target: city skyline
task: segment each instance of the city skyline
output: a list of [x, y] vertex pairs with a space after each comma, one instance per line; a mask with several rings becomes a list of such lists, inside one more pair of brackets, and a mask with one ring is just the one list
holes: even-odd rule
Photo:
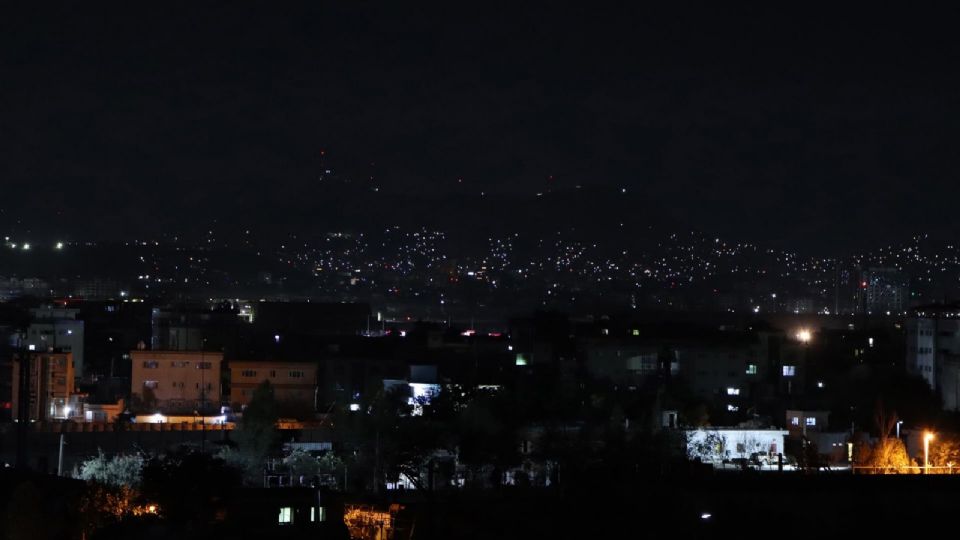
[[954, 13], [915, 5], [655, 3], [426, 3], [209, 0], [189, 3], [23, 3], [3, 9], [0, 37], [0, 413], [0, 537], [13, 539], [220, 538], [399, 540], [672, 536], [680, 538], [886, 536], [952, 528], [960, 448], [960, 228], [954, 200], [960, 116]]

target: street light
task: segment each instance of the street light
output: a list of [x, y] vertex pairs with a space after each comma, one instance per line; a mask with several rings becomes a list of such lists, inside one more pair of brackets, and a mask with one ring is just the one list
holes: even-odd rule
[[201, 397], [200, 408], [201, 432], [201, 454], [205, 453], [205, 441], [206, 437], [205, 430], [205, 419], [203, 415], [205, 414], [205, 400], [206, 396], [205, 377], [205, 372], [206, 366], [204, 362], [204, 355], [206, 340], [206, 338], [202, 338], [201, 343], [201, 359], [200, 364], [201, 378], [200, 399]]
[[928, 431], [924, 433], [924, 474], [928, 474], [929, 464], [929, 445], [930, 441], [934, 438], [934, 434]]
[[900, 420], [896, 422], [896, 435], [899, 440], [900, 438], [900, 427], [903, 422], [903, 420]]

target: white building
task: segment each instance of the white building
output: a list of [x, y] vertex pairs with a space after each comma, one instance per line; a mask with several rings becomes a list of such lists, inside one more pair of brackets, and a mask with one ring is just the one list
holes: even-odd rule
[[906, 359], [906, 367], [909, 373], [922, 377], [941, 398], [945, 410], [960, 410], [960, 306], [952, 305], [918, 307], [914, 312], [915, 316], [907, 321]]
[[788, 434], [786, 430], [768, 429], [752, 429], [726, 428], [708, 429], [685, 430], [687, 442], [687, 454], [690, 459], [699, 459], [703, 462], [718, 465], [722, 464], [724, 460], [741, 459], [748, 459], [757, 454], [771, 460], [784, 451], [785, 438]]
[[74, 365], [74, 375], [77, 379], [84, 377], [84, 321], [76, 319], [80, 310], [74, 309], [51, 307], [31, 308], [32, 322], [28, 328], [24, 345], [30, 350], [41, 352], [53, 349], [72, 353]]

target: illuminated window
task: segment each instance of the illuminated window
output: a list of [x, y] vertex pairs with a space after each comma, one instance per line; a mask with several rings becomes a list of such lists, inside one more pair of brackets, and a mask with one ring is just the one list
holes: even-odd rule
[[735, 405], [731, 404], [728, 404], [727, 407], [728, 412], [737, 412], [739, 411], [739, 407]]
[[283, 507], [279, 509], [278, 523], [283, 524], [290, 524], [293, 522], [292, 515], [292, 507]]
[[795, 366], [791, 365], [784, 365], [782, 368], [782, 373], [784, 377], [791, 377], [795, 376]]
[[326, 521], [325, 507], [310, 507], [310, 522], [321, 522]]
[[152, 380], [145, 380], [144, 382], [144, 386], [145, 388], [156, 389], [158, 386], [158, 381]]
[[750, 375], [754, 375], [757, 374], [757, 365], [755, 364], [748, 364], [747, 368], [746, 369], [746, 374]]
[[528, 364], [527, 360], [524, 355], [520, 354], [516, 355], [515, 365], [520, 366], [525, 366]]
[[639, 329], [633, 329], [632, 331], [632, 335], [635, 336], [639, 336], [640, 334]]
[[812, 417], [809, 417], [805, 418], [805, 424], [808, 426], [815, 426], [816, 424], [816, 418]]
[[792, 417], [791, 420], [791, 424], [795, 426], [799, 426], [799, 417]]
[[727, 395], [735, 396], [740, 395], [740, 388], [729, 387], [726, 389]]

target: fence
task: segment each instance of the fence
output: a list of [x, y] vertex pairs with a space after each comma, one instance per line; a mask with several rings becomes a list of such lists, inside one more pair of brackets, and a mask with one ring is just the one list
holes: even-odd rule
[[80, 433], [103, 432], [141, 432], [202, 431], [211, 432], [232, 430], [236, 426], [232, 423], [211, 424], [189, 423], [127, 423], [119, 424], [115, 423], [79, 422], [36, 422], [31, 424], [31, 431], [45, 433]]
[[945, 475], [960, 474], [960, 466], [928, 466], [930, 467], [916, 466], [884, 467], [864, 466], [852, 466], [853, 474], [892, 474], [896, 475], [903, 474], [928, 474]]

